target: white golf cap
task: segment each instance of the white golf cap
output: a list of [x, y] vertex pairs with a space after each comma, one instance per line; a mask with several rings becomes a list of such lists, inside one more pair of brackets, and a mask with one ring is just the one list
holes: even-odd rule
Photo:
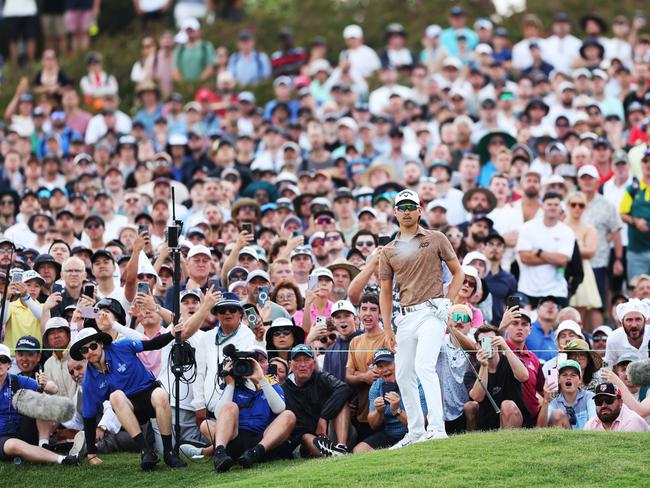
[[492, 47], [485, 43], [481, 43], [476, 46], [475, 51], [478, 54], [486, 54], [490, 55], [494, 52], [493, 51]]
[[420, 205], [420, 199], [419, 195], [415, 192], [409, 189], [406, 189], [399, 192], [396, 196], [394, 201], [394, 205], [396, 206], [404, 202], [411, 202], [417, 204], [415, 205]]
[[369, 213], [375, 217], [376, 219], [379, 215], [379, 214], [377, 210], [372, 207], [367, 206], [362, 208], [357, 212], [357, 217], [361, 216], [364, 213]]
[[479, 279], [478, 271], [475, 267], [468, 265], [462, 265], [462, 270], [466, 276], [469, 276], [477, 280]]
[[324, 277], [328, 278], [333, 281], [334, 281], [333, 275], [331, 271], [327, 268], [323, 267], [319, 267], [315, 269], [311, 272], [311, 276], [318, 277], [316, 278]]
[[362, 38], [363, 36], [363, 31], [361, 27], [355, 24], [351, 24], [351, 25], [346, 26], [343, 32], [343, 37], [344, 39], [355, 38]]
[[592, 165], [583, 165], [578, 171], [577, 177], [580, 178], [583, 176], [587, 175], [592, 177], [596, 179], [600, 179], [600, 177], [598, 171], [596, 167]]
[[0, 344], [0, 356], [4, 356], [11, 360], [10, 350], [6, 345], [2, 344]]
[[206, 256], [211, 257], [211, 253], [209, 248], [207, 246], [201, 245], [196, 245], [191, 247], [188, 253], [187, 258], [189, 259], [193, 257], [202, 254], [208, 255]]
[[346, 127], [354, 131], [358, 131], [358, 125], [356, 121], [351, 117], [343, 117], [337, 121], [337, 127]]
[[188, 18], [184, 19], [181, 25], [181, 31], [185, 31], [189, 29], [197, 31], [200, 30], [200, 25], [199, 21], [195, 18], [189, 17], [191, 18]]
[[445, 212], [448, 211], [448, 206], [446, 202], [441, 199], [437, 199], [432, 201], [427, 205], [426, 209], [427, 211], [431, 211], [437, 208], [441, 208], [445, 210]]
[[596, 328], [595, 328], [593, 332], [592, 331], [592, 336], [596, 334], [597, 333], [602, 333], [606, 335], [607, 336], [609, 336], [613, 331], [611, 327], [606, 325], [602, 325]]
[[70, 330], [70, 326], [66, 319], [62, 317], [51, 317], [46, 323], [43, 335], [46, 336], [50, 330], [61, 328], [66, 328], [64, 329]]
[[462, 68], [462, 64], [461, 60], [456, 57], [451, 56], [447, 56], [443, 62], [443, 66], [444, 68], [449, 67], [453, 67], [459, 70]]
[[31, 280], [36, 279], [41, 280], [39, 281], [44, 282], [44, 280], [39, 273], [33, 270], [28, 270], [23, 272], [22, 280], [23, 284]]
[[267, 281], [270, 282], [270, 277], [268, 273], [266, 271], [262, 270], [255, 270], [248, 274], [246, 282], [249, 283], [255, 278], [262, 278]]
[[569, 90], [576, 91], [576, 87], [574, 83], [567, 81], [566, 81], [559, 83], [558, 90], [560, 93], [566, 90]]
[[238, 256], [247, 255], [251, 256], [257, 260], [259, 260], [259, 257], [257, 252], [255, 248], [251, 246], [245, 246], [239, 251]]
[[555, 342], [557, 343], [558, 338], [561, 332], [565, 330], [570, 330], [580, 337], [584, 340], [585, 339], [579, 324], [572, 320], [563, 320], [559, 325], [555, 332]]
[[338, 300], [332, 307], [331, 312], [331, 316], [333, 316], [337, 313], [341, 311], [346, 311], [351, 313], [356, 316], [357, 314], [357, 310], [351, 302], [347, 300]]
[[478, 251], [471, 251], [463, 258], [462, 263], [464, 265], [471, 265], [470, 263], [475, 260], [479, 260], [484, 262], [488, 267], [489, 263], [489, 262], [486, 256], [482, 253]]
[[440, 26], [436, 24], [432, 24], [427, 27], [425, 31], [425, 36], [429, 38], [439, 37], [442, 31], [442, 30]]

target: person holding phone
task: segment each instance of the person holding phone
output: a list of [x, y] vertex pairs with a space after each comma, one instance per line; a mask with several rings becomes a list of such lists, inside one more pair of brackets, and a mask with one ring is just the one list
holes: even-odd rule
[[43, 305], [37, 301], [44, 281], [38, 273], [32, 270], [23, 271], [20, 281], [13, 281], [9, 284], [7, 293], [9, 302], [7, 304], [0, 331], [5, 333], [3, 343], [13, 350], [19, 338], [26, 335], [37, 337], [42, 337], [44, 330], [44, 323], [40, 323]]
[[[369, 403], [368, 422], [370, 426], [375, 432], [367, 436], [353, 448], [353, 452], [365, 452], [390, 447], [398, 443], [407, 434], [407, 415], [395, 375], [395, 355], [386, 348], [380, 348], [373, 355], [372, 363], [373, 369], [376, 373], [376, 378], [371, 384], [368, 396]], [[422, 386], [418, 383], [418, 391], [420, 408], [425, 415], [428, 410]]]
[[[400, 442], [392, 447], [404, 447], [421, 440], [446, 439], [440, 385], [436, 369], [436, 364], [445, 333], [449, 306], [463, 284], [465, 275], [448, 239], [440, 232], [426, 230], [418, 224], [423, 211], [418, 194], [408, 189], [397, 194], [395, 198], [394, 214], [398, 221], [400, 230], [394, 241], [382, 248], [380, 267], [380, 306], [390, 351], [396, 349], [396, 369], [398, 381], [401, 385], [409, 422], [409, 431]], [[426, 430], [417, 395], [417, 377], [421, 381], [428, 407], [428, 425]], [[388, 324], [392, 323], [393, 288], [395, 281], [399, 289], [400, 307], [395, 320], [398, 336]], [[448, 298], [444, 297], [442, 274], [444, 261], [452, 275], [452, 280], [448, 288]]]
[[249, 273], [246, 281], [247, 285], [247, 298], [246, 303], [256, 305], [261, 312], [268, 303], [271, 308], [270, 315], [268, 320], [272, 321], [278, 318], [283, 317], [289, 319], [291, 318], [289, 314], [284, 308], [270, 300], [269, 292], [271, 284], [269, 275], [266, 271], [260, 270], [256, 270]]

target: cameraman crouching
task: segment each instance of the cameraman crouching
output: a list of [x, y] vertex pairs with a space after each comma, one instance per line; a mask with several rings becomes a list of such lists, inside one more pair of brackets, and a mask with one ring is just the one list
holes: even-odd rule
[[[213, 458], [214, 467], [217, 472], [224, 472], [230, 469], [235, 461], [245, 468], [249, 468], [260, 461], [290, 456], [291, 451], [287, 442], [297, 419], [292, 411], [285, 410], [284, 392], [279, 385], [270, 383], [258, 362], [252, 358], [229, 361], [224, 368], [226, 387], [215, 408], [216, 421], [207, 419], [201, 426], [201, 431], [215, 447]], [[248, 362], [252, 374], [239, 377], [241, 362]]]

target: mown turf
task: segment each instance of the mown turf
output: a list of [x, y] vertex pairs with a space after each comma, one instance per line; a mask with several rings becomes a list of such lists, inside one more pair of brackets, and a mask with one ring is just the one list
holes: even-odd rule
[[97, 467], [86, 464], [79, 468], [55, 466], [16, 465], [4, 463], [0, 465], [0, 486], [7, 487], [17, 486], [33, 488], [73, 487], [78, 488], [89, 486], [106, 488], [131, 487], [299, 487], [335, 486], [340, 487], [435, 486], [445, 487], [464, 486], [482, 487], [503, 486], [529, 487], [550, 486], [556, 487], [601, 486], [624, 487], [649, 485], [648, 453], [650, 438], [649, 434], [622, 434], [569, 432], [547, 429], [543, 430], [472, 434], [453, 437], [446, 441], [434, 441], [395, 451], [386, 450], [334, 459], [278, 462], [264, 465], [245, 471], [237, 467], [224, 474], [215, 474], [209, 461], [195, 461], [186, 469], [173, 471], [163, 466], [150, 473], [142, 473], [138, 467], [138, 456], [131, 454], [103, 456], [104, 464]]

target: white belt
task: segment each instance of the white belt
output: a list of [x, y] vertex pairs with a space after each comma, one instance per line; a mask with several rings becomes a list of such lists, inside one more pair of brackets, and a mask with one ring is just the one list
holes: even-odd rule
[[440, 306], [436, 302], [440, 300], [445, 300], [445, 298], [437, 298], [435, 299], [430, 299], [426, 301], [419, 304], [414, 305], [405, 307], [400, 307], [399, 310], [402, 315], [409, 313], [415, 312], [427, 308], [432, 308], [436, 309]]

